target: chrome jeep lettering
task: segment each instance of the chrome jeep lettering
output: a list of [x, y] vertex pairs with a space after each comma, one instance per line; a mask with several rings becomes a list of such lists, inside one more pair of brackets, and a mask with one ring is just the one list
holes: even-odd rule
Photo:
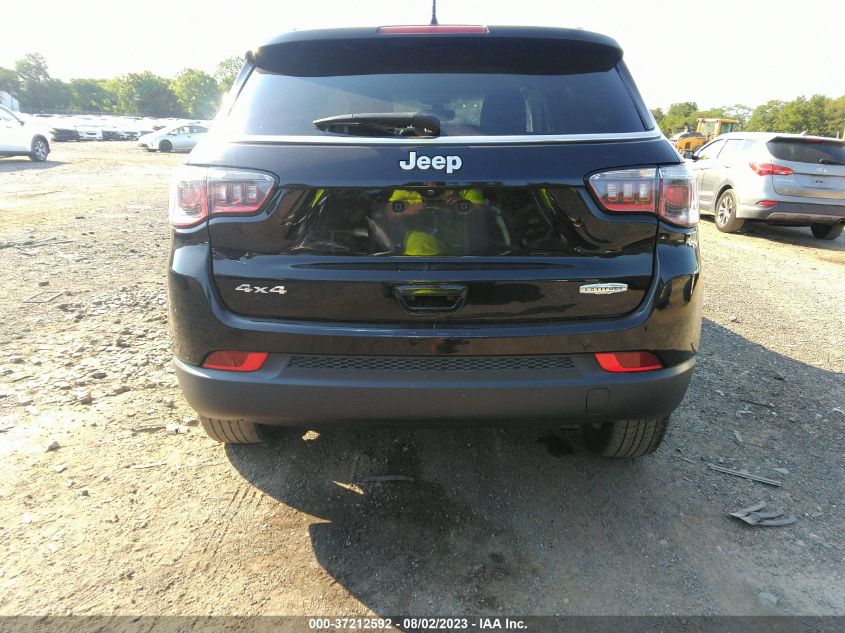
[[445, 170], [447, 174], [451, 174], [462, 168], [462, 160], [459, 156], [451, 155], [444, 156], [442, 155], [431, 156], [417, 155], [417, 152], [411, 151], [407, 160], [399, 161], [400, 168], [407, 171], [414, 169], [426, 170], [430, 169], [441, 170]]

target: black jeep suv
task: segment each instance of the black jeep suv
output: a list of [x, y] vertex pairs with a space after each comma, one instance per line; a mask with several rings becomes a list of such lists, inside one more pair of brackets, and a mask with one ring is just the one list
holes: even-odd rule
[[589, 447], [605, 456], [634, 457], [654, 451], [691, 380], [700, 333], [698, 210], [694, 180], [645, 107], [613, 39], [580, 30], [470, 26], [402, 26], [293, 32], [251, 50], [211, 132], [175, 176], [171, 194], [172, 250], [169, 265], [169, 307], [178, 379], [210, 436], [224, 442], [259, 442], [264, 424], [313, 428], [398, 423], [410, 426], [542, 424], [582, 427]]

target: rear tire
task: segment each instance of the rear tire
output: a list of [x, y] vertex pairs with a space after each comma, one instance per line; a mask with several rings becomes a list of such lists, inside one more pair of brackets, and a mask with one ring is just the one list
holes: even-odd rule
[[741, 230], [745, 221], [736, 217], [737, 209], [738, 206], [736, 196], [732, 189], [728, 189], [722, 193], [716, 203], [715, 222], [717, 229], [722, 232], [729, 233], [735, 233]]
[[587, 445], [590, 450], [604, 457], [625, 458], [640, 457], [654, 452], [662, 442], [671, 417], [667, 416], [662, 418], [654, 418], [638, 420], [627, 420], [604, 423], [597, 428], [590, 425], [585, 425], [582, 430]]
[[162, 141], [159, 145], [159, 151], [164, 153], [168, 153], [172, 151], [172, 144], [168, 141]]
[[41, 137], [37, 137], [32, 141], [31, 152], [28, 157], [35, 162], [45, 162], [49, 153], [49, 146], [46, 140]]
[[842, 234], [845, 224], [841, 223], [834, 224], [821, 224], [815, 223], [810, 226], [811, 230], [814, 237], [818, 239], [827, 240], [833, 240]]
[[232, 420], [223, 420], [201, 417], [200, 421], [205, 432], [213, 439], [219, 442], [235, 444], [250, 444], [259, 443], [264, 440], [264, 434], [261, 425], [246, 421]]

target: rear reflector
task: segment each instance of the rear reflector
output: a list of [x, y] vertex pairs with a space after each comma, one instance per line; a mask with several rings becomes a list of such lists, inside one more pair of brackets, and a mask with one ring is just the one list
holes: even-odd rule
[[596, 353], [595, 356], [601, 368], [605, 371], [614, 373], [650, 371], [664, 368], [661, 362], [654, 354], [647, 352], [618, 352], [616, 353]]
[[769, 163], [762, 163], [750, 162], [749, 165], [754, 172], [761, 176], [770, 175], [791, 175], [794, 173], [792, 169], [788, 167]]
[[378, 32], [384, 34], [480, 34], [489, 32], [486, 26], [480, 25], [399, 25], [397, 26], [385, 26], [379, 27]]
[[778, 204], [778, 201], [766, 200], [762, 200], [758, 202], [757, 201], [756, 206], [768, 207], [772, 207]]
[[209, 353], [202, 365], [204, 368], [220, 370], [245, 372], [258, 370], [262, 367], [268, 356], [267, 352], [221, 351]]

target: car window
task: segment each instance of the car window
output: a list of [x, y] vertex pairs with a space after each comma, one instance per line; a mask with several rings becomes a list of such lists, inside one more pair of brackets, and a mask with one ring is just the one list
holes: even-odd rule
[[774, 158], [794, 162], [820, 164], [845, 164], [845, 145], [841, 142], [812, 139], [786, 139], [782, 138], [773, 140], [767, 143], [768, 150]]
[[726, 141], [717, 158], [721, 161], [728, 161], [734, 158], [742, 152], [744, 141], [741, 139], [731, 139]]
[[229, 115], [226, 127], [242, 133], [323, 136], [331, 133], [316, 129], [312, 123], [316, 119], [337, 115], [368, 112], [428, 112], [441, 120], [441, 136], [599, 133], [644, 131], [644, 126], [632, 99], [615, 68], [609, 71], [570, 75], [473, 74], [429, 73], [361, 75], [324, 77], [296, 77], [259, 71], [252, 72]]
[[700, 160], [711, 159], [715, 158], [724, 145], [725, 141], [723, 140], [716, 140], [705, 146], [699, 151], [697, 155]]
[[16, 122], [17, 120], [14, 116], [4, 110], [0, 109], [0, 120], [4, 121], [5, 122]]
[[620, 133], [645, 131], [646, 127], [633, 94], [634, 88], [625, 82], [625, 68], [616, 50], [563, 40], [444, 38], [435, 49], [426, 38], [357, 40], [334, 40], [298, 42], [263, 48], [232, 107], [225, 116], [225, 127], [229, 132], [254, 135], [336, 136], [336, 132], [315, 128], [313, 120], [345, 114], [423, 112], [436, 116], [441, 122], [440, 136]]
[[209, 130], [207, 128], [199, 126], [192, 126], [191, 131], [194, 133], [205, 133]]

